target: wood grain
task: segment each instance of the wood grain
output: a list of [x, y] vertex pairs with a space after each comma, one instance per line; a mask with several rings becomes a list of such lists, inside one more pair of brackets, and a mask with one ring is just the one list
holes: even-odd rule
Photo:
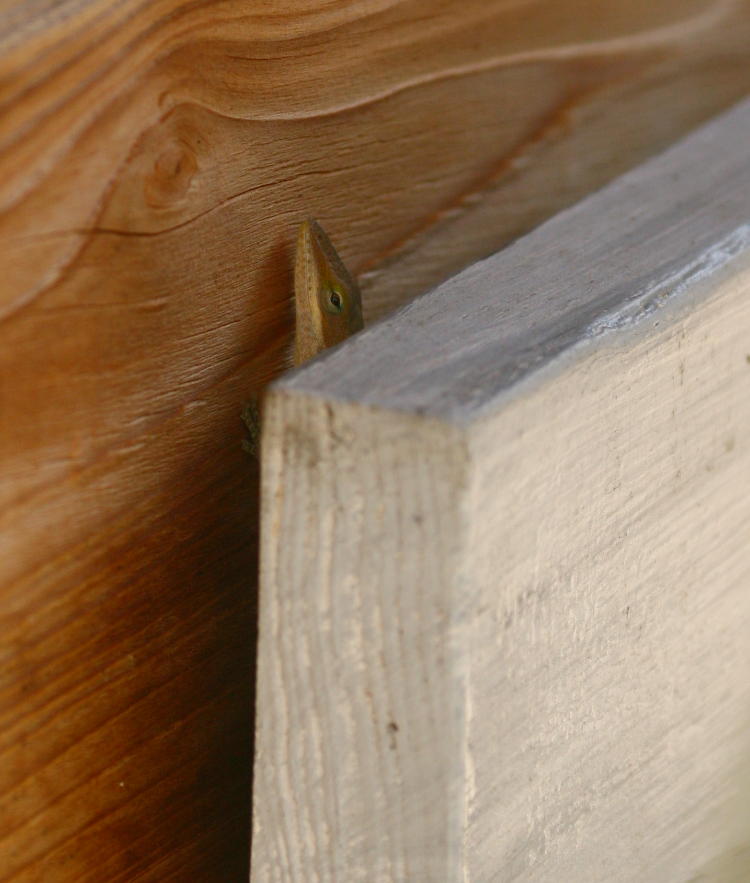
[[505, 242], [734, 100], [748, 87], [750, 18], [747, 0], [671, 0], [663, 3], [581, 0], [439, 0], [140, 2], [133, 0], [4, 3], [0, 15], [0, 553], [0, 880], [241, 880], [246, 876], [257, 475], [240, 450], [242, 404], [286, 364], [290, 325], [291, 255], [296, 224], [307, 215], [319, 216], [362, 281], [368, 315], [381, 314]]
[[750, 497], [750, 154], [750, 101], [628, 175], [271, 387], [263, 452], [261, 591], [253, 879], [261, 883], [405, 881], [542, 883], [741, 882], [750, 876]]

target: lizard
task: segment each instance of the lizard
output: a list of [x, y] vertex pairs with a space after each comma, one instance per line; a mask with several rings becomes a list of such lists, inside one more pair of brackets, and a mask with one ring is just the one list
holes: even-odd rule
[[[361, 293], [353, 276], [349, 273], [323, 228], [314, 219], [308, 219], [300, 225], [297, 239], [294, 272], [295, 327], [292, 360], [294, 366], [301, 365], [324, 350], [341, 342], [363, 328]], [[255, 401], [245, 406], [241, 415], [251, 437], [243, 442], [244, 449], [257, 456], [259, 452], [261, 421], [259, 404]]]

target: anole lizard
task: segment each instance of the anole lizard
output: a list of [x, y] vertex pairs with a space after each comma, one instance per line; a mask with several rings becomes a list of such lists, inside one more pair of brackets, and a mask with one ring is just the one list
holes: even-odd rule
[[[346, 268], [327, 235], [318, 223], [313, 219], [302, 222], [298, 234], [294, 269], [295, 325], [293, 356], [293, 365], [299, 365], [314, 357], [323, 350], [339, 343], [363, 328], [361, 293], [355, 281]], [[242, 415], [251, 437], [243, 443], [246, 450], [257, 455], [259, 448], [261, 419], [258, 404], [253, 401], [244, 408]]]

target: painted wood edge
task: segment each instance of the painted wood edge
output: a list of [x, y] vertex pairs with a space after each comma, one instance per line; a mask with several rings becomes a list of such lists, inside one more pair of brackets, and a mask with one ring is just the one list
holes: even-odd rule
[[748, 248], [750, 240], [750, 101], [745, 101], [642, 166], [550, 220], [508, 248], [472, 266], [387, 319], [279, 381], [277, 387], [383, 408], [423, 414], [465, 424], [497, 407], [509, 389], [571, 349], [597, 337], [652, 317], [698, 282], [710, 276]]
[[347, 404], [334, 407], [303, 393], [278, 388], [269, 394], [264, 413], [260, 601], [252, 869], [253, 881], [288, 881], [460, 880], [466, 805], [467, 672], [463, 666], [468, 592], [462, 580], [466, 542], [462, 507], [454, 505], [466, 492], [468, 476], [466, 433], [438, 421]]

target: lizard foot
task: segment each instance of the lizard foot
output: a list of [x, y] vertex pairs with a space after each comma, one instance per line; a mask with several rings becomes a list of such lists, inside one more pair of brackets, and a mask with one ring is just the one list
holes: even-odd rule
[[241, 413], [241, 417], [248, 431], [249, 437], [242, 440], [242, 448], [249, 454], [257, 459], [260, 453], [261, 425], [261, 417], [259, 401], [256, 397], [244, 406]]

